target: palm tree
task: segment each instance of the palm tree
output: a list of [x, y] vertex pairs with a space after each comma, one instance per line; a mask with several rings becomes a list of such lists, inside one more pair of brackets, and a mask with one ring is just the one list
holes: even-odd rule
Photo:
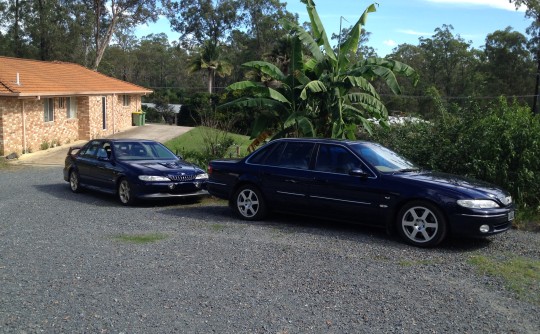
[[207, 40], [197, 54], [190, 59], [188, 70], [192, 73], [200, 71], [206, 71], [208, 83], [208, 92], [212, 95], [214, 86], [215, 78], [216, 74], [223, 77], [231, 74], [233, 68], [231, 64], [226, 61], [221, 59], [221, 53], [217, 44], [212, 41]]

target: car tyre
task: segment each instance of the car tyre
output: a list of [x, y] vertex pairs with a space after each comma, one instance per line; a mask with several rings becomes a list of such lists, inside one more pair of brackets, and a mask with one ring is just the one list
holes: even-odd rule
[[129, 205], [133, 205], [136, 201], [133, 195], [133, 193], [131, 185], [127, 179], [123, 178], [119, 183], [117, 192], [118, 196], [119, 199], [122, 204], [127, 206]]
[[263, 219], [267, 215], [267, 210], [265, 201], [261, 193], [255, 186], [251, 185], [244, 185], [239, 188], [236, 192], [231, 202], [232, 207], [235, 212], [241, 219], [254, 221]]
[[81, 192], [80, 177], [79, 172], [75, 170], [71, 170], [69, 176], [69, 182], [71, 190], [73, 193], [77, 193]]
[[399, 212], [397, 218], [397, 229], [399, 234], [406, 242], [415, 246], [424, 247], [430, 247], [435, 246], [442, 242], [446, 236], [447, 232], [447, 225], [445, 217], [437, 207], [429, 202], [421, 201], [413, 201], [403, 206]]

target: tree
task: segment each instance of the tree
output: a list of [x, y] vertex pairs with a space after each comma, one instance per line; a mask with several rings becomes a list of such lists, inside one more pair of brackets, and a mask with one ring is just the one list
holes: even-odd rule
[[214, 82], [216, 74], [223, 77], [232, 73], [232, 65], [221, 57], [221, 53], [218, 45], [213, 44], [211, 40], [207, 40], [199, 50], [199, 52], [190, 59], [189, 70], [192, 73], [200, 71], [205, 71], [207, 75], [208, 91], [212, 95], [214, 86]]
[[[336, 138], [354, 138], [358, 124], [369, 130], [368, 117], [375, 117], [384, 121], [387, 117], [387, 111], [370, 81], [376, 78], [382, 78], [391, 89], [398, 95], [401, 91], [395, 74], [401, 74], [416, 79], [416, 74], [413, 69], [402, 63], [386, 59], [370, 58], [357, 62], [349, 56], [356, 53], [360, 42], [362, 27], [366, 21], [368, 13], [375, 12], [375, 5], [369, 6], [336, 50], [332, 48], [312, 0], [303, 0], [310, 18], [311, 34], [296, 23], [282, 20], [281, 24], [292, 34], [291, 57], [288, 76], [273, 64], [259, 61], [244, 64], [260, 73], [261, 82], [245, 81], [231, 85], [228, 89], [232, 91], [241, 91], [244, 96], [220, 107], [236, 106], [259, 107], [260, 113], [252, 133], [253, 137], [272, 131], [272, 138], [290, 135], [315, 135]], [[276, 132], [268, 125], [275, 124], [278, 118], [280, 130]], [[303, 48], [310, 51], [304, 55]]]
[[224, 41], [229, 32], [240, 23], [237, 18], [238, 4], [234, 0], [164, 0], [167, 15], [173, 29], [181, 34], [180, 40], [186, 47], [190, 49], [194, 46], [201, 46], [208, 40], [215, 46]]
[[525, 95], [527, 91], [530, 92], [534, 84], [530, 79], [534, 69], [533, 59], [527, 47], [527, 38], [519, 32], [513, 31], [511, 27], [508, 27], [504, 30], [499, 30], [487, 35], [484, 50], [485, 60], [483, 66], [483, 72], [486, 77], [486, 94], [513, 96]]
[[472, 56], [470, 44], [462, 39], [459, 35], [454, 36], [452, 32], [453, 28], [451, 25], [444, 25], [440, 28], [435, 28], [435, 34], [430, 38], [419, 38], [420, 47], [424, 52], [427, 80], [443, 92], [445, 96], [450, 97], [469, 95], [473, 95], [473, 91], [469, 91], [475, 87], [468, 86], [470, 75], [476, 68], [475, 60]]
[[522, 7], [522, 6], [526, 6], [525, 17], [532, 19], [531, 25], [527, 28], [526, 32], [533, 37], [530, 41], [530, 47], [534, 54], [536, 59], [537, 65], [536, 76], [536, 80], [534, 92], [534, 99], [532, 109], [533, 114], [538, 114], [538, 95], [540, 91], [540, 0], [508, 0], [512, 3], [514, 3], [516, 10]]
[[102, 59], [103, 55], [111, 40], [119, 24], [130, 25], [136, 25], [148, 22], [149, 20], [155, 22], [159, 13], [157, 9], [155, 0], [112, 0], [106, 5], [106, 0], [93, 0], [93, 6], [95, 23], [94, 28], [94, 41], [96, 52], [92, 68], [97, 70]]
[[168, 17], [174, 30], [181, 34], [181, 43], [189, 49], [195, 50], [196, 55], [191, 58], [189, 66], [190, 72], [193, 73], [200, 71], [205, 71], [207, 75], [207, 81], [208, 91], [212, 94], [216, 74], [222, 76], [231, 74], [232, 68], [228, 62], [222, 59], [221, 54], [220, 45], [225, 42], [226, 36], [235, 26], [239, 25], [237, 14], [239, 8], [236, 1], [228, 0], [219, 0], [215, 2], [212, 0], [166, 0], [166, 5]]

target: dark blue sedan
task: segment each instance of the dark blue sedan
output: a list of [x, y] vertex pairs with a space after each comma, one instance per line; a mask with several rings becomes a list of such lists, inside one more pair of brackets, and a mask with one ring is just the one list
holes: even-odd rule
[[205, 171], [198, 167], [181, 159], [159, 142], [148, 140], [122, 139], [95, 139], [80, 147], [73, 147], [68, 151], [63, 172], [64, 180], [70, 183], [71, 190], [77, 194], [83, 187], [116, 194], [123, 205], [133, 204], [139, 198], [147, 199], [152, 198], [199, 196], [207, 194], [206, 185], [208, 177]]
[[509, 229], [514, 218], [514, 204], [509, 193], [493, 185], [459, 176], [422, 170], [411, 162], [379, 144], [360, 141], [346, 141], [323, 139], [279, 139], [269, 143], [242, 160], [212, 160], [208, 168], [209, 178], [207, 190], [214, 196], [229, 200], [231, 207], [240, 218], [248, 220], [263, 219], [269, 211], [278, 211], [368, 224], [383, 227], [390, 231], [397, 231], [406, 242], [418, 246], [433, 246], [439, 244], [448, 235], [487, 236], [503, 232]]

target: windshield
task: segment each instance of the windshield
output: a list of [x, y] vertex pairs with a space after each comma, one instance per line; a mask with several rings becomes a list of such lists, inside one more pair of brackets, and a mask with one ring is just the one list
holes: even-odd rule
[[117, 160], [177, 160], [178, 158], [168, 149], [160, 143], [156, 142], [137, 142], [122, 142], [114, 143], [113, 146], [114, 154]]
[[359, 143], [357, 144], [352, 144], [351, 148], [365, 160], [378, 170], [382, 172], [399, 172], [416, 171], [421, 169], [413, 163], [397, 154], [397, 153], [377, 144], [369, 143]]

